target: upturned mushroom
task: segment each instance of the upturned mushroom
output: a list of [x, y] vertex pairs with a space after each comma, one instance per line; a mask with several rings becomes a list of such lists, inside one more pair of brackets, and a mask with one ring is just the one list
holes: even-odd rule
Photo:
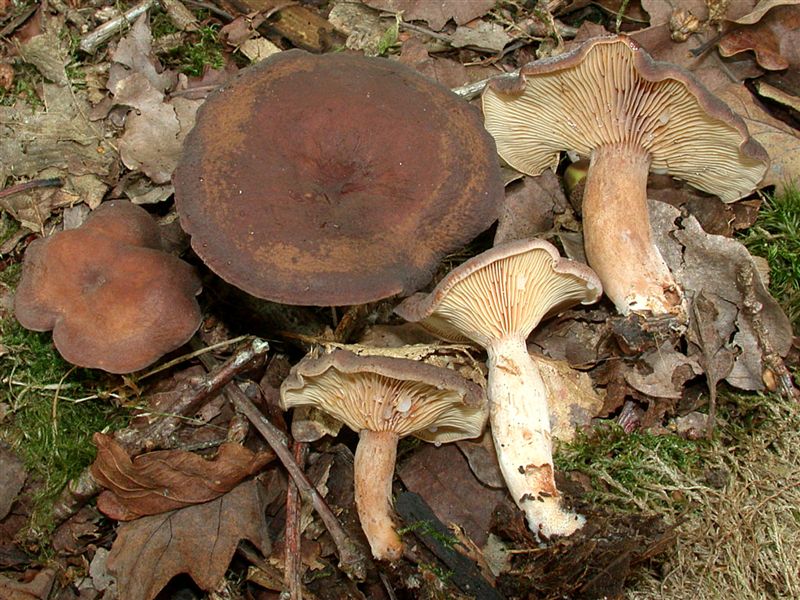
[[485, 397], [480, 387], [448, 369], [408, 359], [357, 355], [341, 348], [320, 357], [308, 356], [295, 365], [280, 389], [282, 405], [285, 410], [298, 406], [315, 406], [341, 421], [359, 434], [354, 467], [356, 505], [362, 527], [375, 557], [382, 560], [397, 560], [402, 554], [403, 546], [392, 519], [391, 490], [398, 440], [408, 435], [437, 444], [480, 436], [485, 424], [487, 415]]
[[256, 297], [287, 304], [328, 306], [363, 303], [399, 294], [408, 295], [427, 283], [444, 255], [459, 248], [493, 224], [502, 201], [503, 187], [494, 142], [484, 128], [479, 113], [452, 92], [395, 61], [341, 53], [315, 55], [295, 49], [275, 55], [248, 69], [207, 99], [200, 110], [174, 178], [176, 204], [183, 228], [191, 235], [193, 249], [213, 271], [228, 282]]
[[196, 298], [201, 288], [200, 280], [189, 264], [163, 251], [158, 226], [145, 209], [124, 201], [112, 201], [101, 204], [80, 228], [59, 232], [31, 243], [26, 250], [21, 279], [14, 300], [15, 316], [24, 327], [37, 331], [53, 331], [54, 345], [66, 360], [78, 366], [101, 369], [114, 373], [127, 373], [144, 368], [162, 356], [187, 342], [200, 324], [201, 314]]
[[543, 318], [576, 304], [596, 302], [602, 292], [601, 284], [592, 270], [583, 264], [562, 258], [550, 243], [540, 240], [524, 240], [499, 245], [465, 262], [448, 274], [429, 295], [415, 294], [396, 307], [395, 312], [408, 321], [419, 322], [431, 330], [451, 339], [460, 333], [485, 348], [488, 355], [488, 394], [491, 428], [499, 464], [512, 498], [525, 513], [530, 530], [545, 537], [571, 534], [584, 523], [584, 519], [563, 507], [554, 477], [551, 431], [546, 388], [538, 369], [527, 352], [526, 338]]
[[647, 205], [647, 177], [649, 171], [670, 174], [729, 203], [751, 192], [763, 177], [768, 163], [765, 150], [749, 136], [744, 122], [689, 73], [673, 65], [655, 61], [631, 39], [622, 35], [592, 39], [570, 53], [522, 66], [518, 78], [491, 83], [482, 94], [485, 125], [495, 138], [500, 156], [516, 169], [533, 176], [557, 165], [561, 150], [571, 150], [591, 160], [582, 203], [584, 243], [588, 262], [597, 272], [606, 293], [621, 313], [673, 317], [682, 324], [686, 319], [683, 293], [652, 240]]

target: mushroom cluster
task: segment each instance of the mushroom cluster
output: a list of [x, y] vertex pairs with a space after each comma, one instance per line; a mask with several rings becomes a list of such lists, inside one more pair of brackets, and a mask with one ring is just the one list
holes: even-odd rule
[[673, 317], [681, 323], [687, 318], [682, 291], [652, 240], [647, 204], [647, 172], [668, 173], [729, 203], [753, 191], [767, 169], [767, 153], [748, 133], [743, 120], [712, 94], [689, 73], [673, 65], [655, 61], [631, 39], [622, 35], [592, 39], [570, 53], [524, 65], [516, 79], [497, 80], [487, 87], [482, 97], [486, 128], [495, 138], [500, 156], [518, 170], [533, 176], [557, 165], [561, 150], [570, 150], [591, 159], [582, 202], [584, 243], [587, 259], [599, 276], [605, 291], [620, 312]]
[[147, 211], [125, 200], [102, 203], [79, 228], [59, 232], [31, 243], [26, 250], [21, 281], [16, 291], [14, 307], [16, 317], [22, 326], [35, 331], [53, 331], [54, 345], [66, 360], [79, 366], [102, 369], [114, 373], [127, 373], [144, 368], [162, 356], [186, 343], [200, 324], [201, 313], [195, 296], [201, 291], [200, 281], [190, 265], [163, 250], [157, 225]]

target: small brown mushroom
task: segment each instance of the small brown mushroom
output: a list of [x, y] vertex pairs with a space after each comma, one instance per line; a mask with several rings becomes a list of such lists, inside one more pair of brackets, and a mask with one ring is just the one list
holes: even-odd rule
[[396, 307], [395, 312], [408, 321], [419, 322], [432, 331], [449, 339], [463, 335], [485, 348], [488, 355], [488, 396], [492, 434], [499, 464], [513, 501], [525, 512], [531, 530], [546, 537], [571, 534], [584, 523], [584, 518], [563, 508], [555, 482], [552, 454], [552, 439], [546, 386], [537, 366], [528, 354], [525, 339], [543, 318], [575, 304], [596, 302], [602, 292], [600, 283], [593, 271], [583, 264], [561, 258], [553, 245], [541, 240], [524, 240], [499, 245], [465, 262], [448, 274], [430, 294], [415, 294]]
[[114, 373], [126, 373], [144, 368], [166, 353], [186, 343], [200, 324], [201, 313], [195, 297], [200, 291], [200, 282], [190, 265], [160, 249], [160, 238], [157, 226], [145, 209], [124, 201], [112, 201], [101, 204], [80, 228], [59, 232], [31, 243], [26, 250], [21, 281], [17, 289], [14, 302], [15, 316], [24, 327], [37, 331], [53, 330], [54, 345], [66, 360], [79, 366], [102, 369]]
[[397, 560], [402, 554], [402, 543], [395, 529], [391, 514], [391, 490], [398, 440], [408, 435], [437, 444], [480, 436], [485, 424], [487, 415], [485, 397], [480, 387], [448, 369], [406, 359], [381, 356], [357, 355], [341, 348], [319, 358], [309, 355], [296, 365], [281, 386], [281, 399], [283, 408], [312, 405], [328, 413], [360, 434], [354, 466], [356, 504], [362, 526], [375, 557], [382, 560]]
[[483, 127], [479, 113], [452, 92], [395, 61], [340, 53], [317, 56], [296, 49], [275, 55], [241, 72], [240, 76], [209, 97], [200, 110], [174, 178], [177, 208], [196, 253], [223, 279], [257, 297], [288, 304], [325, 306], [363, 303], [399, 294], [407, 295], [428, 282], [443, 255], [456, 250], [492, 224], [502, 203], [503, 188], [493, 140]]
[[616, 36], [591, 39], [573, 52], [551, 59], [533, 62], [521, 68], [519, 78], [488, 85], [482, 98], [486, 127], [496, 139], [499, 154], [513, 167], [532, 176], [558, 164], [560, 150], [571, 150], [591, 159], [582, 204], [585, 249], [589, 264], [596, 270], [607, 294], [622, 314], [637, 313], [674, 316], [680, 323], [687, 320], [682, 292], [651, 238], [646, 191], [648, 171], [668, 173], [729, 203], [753, 191], [767, 169], [767, 155], [763, 148], [749, 136], [744, 122], [686, 71], [666, 63], [656, 62], [628, 36]]

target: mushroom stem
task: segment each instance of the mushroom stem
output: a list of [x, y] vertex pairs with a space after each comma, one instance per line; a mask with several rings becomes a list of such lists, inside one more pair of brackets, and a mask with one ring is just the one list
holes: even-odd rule
[[513, 500], [526, 515], [529, 528], [535, 533], [548, 537], [555, 535], [569, 535], [582, 526], [586, 519], [563, 508], [555, 482], [552, 455], [552, 445], [546, 387], [537, 367], [528, 354], [524, 337], [519, 334], [506, 337], [488, 346], [488, 392], [492, 433], [500, 467]]
[[649, 313], [654, 316], [673, 315], [682, 322], [687, 320], [682, 291], [652, 240], [647, 201], [647, 180], [651, 157], [643, 149], [626, 145], [608, 145], [596, 148], [592, 153], [582, 204], [585, 249], [588, 262], [600, 278], [604, 291], [623, 315], [631, 313]]
[[398, 560], [402, 555], [403, 549], [402, 542], [396, 531], [392, 517], [391, 500], [391, 492], [399, 437], [395, 432], [362, 430], [355, 454], [354, 467], [355, 500], [362, 528], [370, 545], [374, 557], [380, 560]]

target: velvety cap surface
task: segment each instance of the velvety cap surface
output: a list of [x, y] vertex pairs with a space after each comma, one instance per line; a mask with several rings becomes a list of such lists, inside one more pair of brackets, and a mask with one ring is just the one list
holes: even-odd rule
[[493, 223], [504, 194], [493, 140], [484, 129], [477, 111], [446, 89], [394, 61], [337, 53], [319, 56], [294, 50], [283, 52], [243, 71], [234, 81], [208, 98], [185, 145], [185, 153], [175, 175], [176, 201], [183, 228], [191, 234], [194, 251], [223, 279], [255, 296], [288, 304], [347, 305], [413, 292], [428, 281], [442, 256], [459, 248]]

